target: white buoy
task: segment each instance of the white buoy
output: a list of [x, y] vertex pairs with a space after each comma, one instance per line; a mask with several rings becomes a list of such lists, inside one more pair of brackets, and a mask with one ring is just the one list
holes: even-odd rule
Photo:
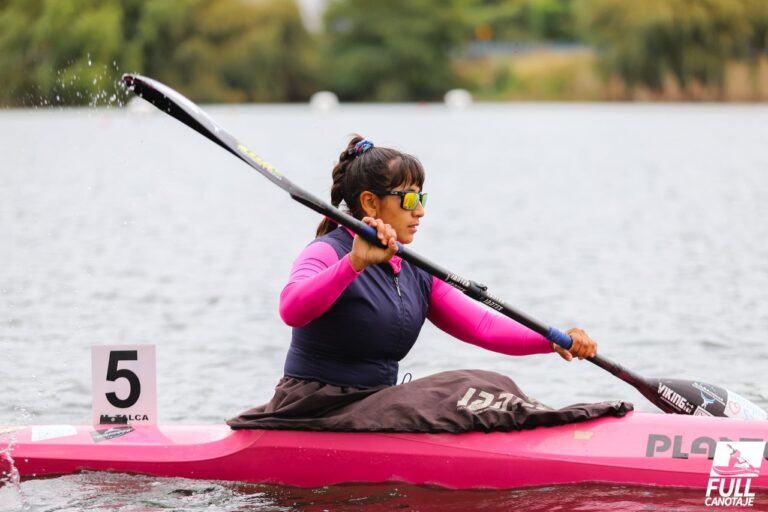
[[318, 91], [312, 95], [309, 103], [313, 109], [323, 111], [328, 111], [336, 109], [339, 104], [338, 96], [334, 93], [329, 91]]
[[473, 99], [471, 93], [464, 89], [452, 89], [447, 92], [444, 97], [444, 101], [447, 107], [454, 109], [462, 109], [470, 107], [473, 103]]

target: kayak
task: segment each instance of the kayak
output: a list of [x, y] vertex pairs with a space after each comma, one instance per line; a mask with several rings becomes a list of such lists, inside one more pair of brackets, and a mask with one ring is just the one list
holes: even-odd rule
[[486, 488], [499, 489], [587, 482], [697, 488], [707, 488], [718, 441], [759, 441], [760, 451], [758, 464], [753, 459], [750, 489], [768, 489], [768, 463], [760, 475], [759, 466], [766, 457], [765, 442], [768, 438], [768, 422], [722, 418], [633, 412], [622, 418], [609, 417], [566, 425], [511, 432], [449, 434], [350, 432], [318, 432], [275, 430], [232, 430], [226, 425], [191, 426], [47, 425], [0, 428], [0, 470], [4, 479], [52, 476], [87, 470], [133, 473], [153, 476], [266, 483], [310, 487], [347, 483], [399, 482], [457, 489]]

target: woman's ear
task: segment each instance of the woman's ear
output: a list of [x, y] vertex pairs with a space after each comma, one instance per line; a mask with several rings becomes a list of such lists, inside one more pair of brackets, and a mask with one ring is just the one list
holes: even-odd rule
[[377, 217], [377, 213], [379, 204], [379, 199], [376, 195], [369, 191], [364, 191], [360, 194], [359, 199], [362, 210], [366, 216], [373, 217]]

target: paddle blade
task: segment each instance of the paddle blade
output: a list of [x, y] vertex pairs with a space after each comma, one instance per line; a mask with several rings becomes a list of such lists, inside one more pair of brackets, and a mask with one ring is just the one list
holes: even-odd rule
[[236, 149], [237, 141], [225, 131], [218, 126], [214, 120], [203, 111], [194, 103], [178, 92], [163, 84], [150, 78], [135, 74], [123, 74], [122, 79], [123, 84], [134, 93], [167, 114], [175, 118], [206, 137], [228, 151], [247, 161]]
[[639, 391], [662, 410], [669, 413], [692, 415], [699, 415], [759, 420], [768, 419], [768, 413], [760, 407], [743, 397], [733, 392], [714, 385], [696, 381], [677, 379], [646, 379], [647, 385], [640, 387], [636, 386]]

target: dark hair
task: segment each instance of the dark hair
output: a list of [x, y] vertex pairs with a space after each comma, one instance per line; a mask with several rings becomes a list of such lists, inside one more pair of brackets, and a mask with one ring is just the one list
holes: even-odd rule
[[[426, 177], [422, 165], [417, 158], [393, 149], [375, 146], [362, 152], [355, 152], [355, 145], [364, 139], [359, 135], [354, 135], [341, 155], [332, 172], [333, 184], [331, 188], [331, 204], [338, 208], [343, 200], [347, 207], [347, 212], [359, 220], [364, 216], [359, 200], [360, 194], [367, 190], [390, 190], [402, 185], [415, 185], [421, 188]], [[337, 227], [337, 223], [326, 217], [317, 228], [317, 237], [328, 233]]]

